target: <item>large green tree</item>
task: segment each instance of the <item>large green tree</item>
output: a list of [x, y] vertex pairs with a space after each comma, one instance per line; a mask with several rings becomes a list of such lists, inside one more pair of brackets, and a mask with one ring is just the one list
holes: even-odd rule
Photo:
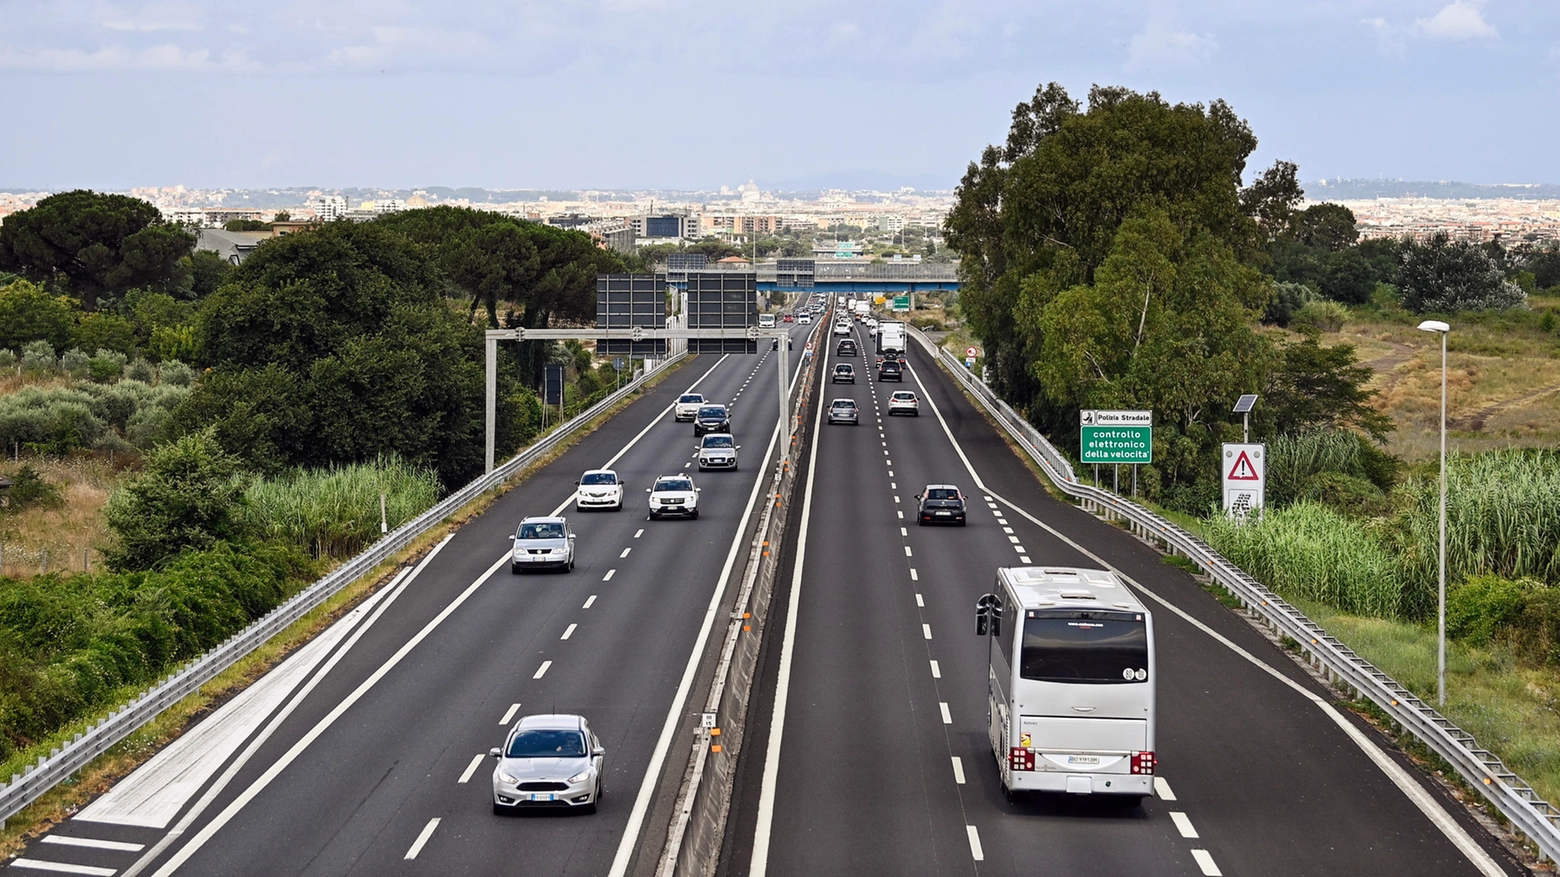
[[11, 270], [40, 282], [66, 281], [69, 292], [78, 297], [87, 311], [97, 309], [100, 300], [116, 298], [131, 288], [143, 287], [167, 291], [177, 289], [185, 278], [181, 261], [192, 252], [196, 238], [186, 230], [164, 221], [156, 207], [138, 198], [78, 190], [45, 197], [33, 207], [10, 215], [0, 227], [0, 270]]
[[1525, 306], [1526, 294], [1518, 285], [1506, 279], [1500, 261], [1483, 248], [1467, 242], [1450, 240], [1446, 234], [1439, 233], [1422, 243], [1409, 242], [1402, 246], [1399, 253], [1399, 277], [1404, 306], [1412, 311], [1449, 313], [1461, 310], [1496, 310]]
[[[293, 465], [318, 466], [367, 460], [389, 453], [437, 471], [447, 488], [459, 485], [482, 471], [483, 385], [481, 332], [444, 303], [435, 267], [405, 237], [375, 223], [336, 223], [274, 240], [256, 251], [202, 307], [197, 319], [198, 348], [211, 371], [175, 414], [185, 429], [212, 425], [222, 445], [262, 472]], [[515, 412], [505, 391], [499, 409], [499, 448], [512, 447]]]
[[0, 288], [0, 349], [19, 351], [24, 344], [41, 340], [48, 341], [56, 352], [63, 350], [69, 342], [76, 314], [74, 306], [69, 300], [50, 295], [43, 286], [24, 280], [16, 280]]

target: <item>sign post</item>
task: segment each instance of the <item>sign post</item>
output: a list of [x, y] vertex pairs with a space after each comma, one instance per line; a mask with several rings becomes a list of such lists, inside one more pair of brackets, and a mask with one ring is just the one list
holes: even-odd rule
[[1266, 461], [1265, 444], [1226, 443], [1222, 446], [1221, 467], [1224, 511], [1228, 516], [1239, 519], [1254, 513], [1259, 514], [1264, 505], [1265, 497], [1265, 467]]

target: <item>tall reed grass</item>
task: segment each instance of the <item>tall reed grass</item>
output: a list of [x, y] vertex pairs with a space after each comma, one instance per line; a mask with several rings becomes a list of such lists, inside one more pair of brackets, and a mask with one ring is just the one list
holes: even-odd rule
[[391, 530], [432, 506], [441, 494], [436, 473], [410, 465], [395, 457], [382, 457], [373, 462], [306, 471], [280, 479], [259, 479], [246, 491], [247, 504], [243, 512], [246, 525], [263, 536], [288, 542], [319, 557], [340, 559], [354, 555], [380, 537], [380, 494], [386, 495], [386, 520]]
[[[1533, 577], [1551, 585], [1560, 585], [1560, 451], [1515, 449], [1448, 458], [1447, 472], [1447, 548], [1448, 582], [1457, 582], [1474, 575], [1489, 573], [1510, 579]], [[1418, 581], [1435, 584], [1438, 572], [1438, 475], [1411, 477], [1401, 485], [1397, 501], [1400, 511], [1395, 539], [1407, 573]]]
[[1209, 544], [1232, 562], [1285, 597], [1325, 603], [1348, 612], [1383, 618], [1399, 618], [1405, 614], [1403, 583], [1397, 560], [1361, 523], [1318, 503], [1302, 500], [1287, 507], [1269, 511], [1261, 518], [1240, 523], [1218, 515], [1208, 520], [1205, 531]]

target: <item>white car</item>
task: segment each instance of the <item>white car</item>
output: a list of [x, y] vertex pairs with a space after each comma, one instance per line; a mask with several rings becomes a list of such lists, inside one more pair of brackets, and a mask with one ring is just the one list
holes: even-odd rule
[[674, 407], [674, 421], [679, 422], [693, 421], [699, 408], [705, 404], [704, 396], [698, 393], [684, 393], [679, 398]]
[[835, 322], [833, 329], [833, 334], [837, 336], [849, 336], [851, 333], [851, 325], [847, 322]]
[[583, 716], [563, 714], [528, 715], [518, 721], [506, 735], [504, 745], [490, 750], [490, 755], [499, 760], [492, 775], [492, 807], [495, 814], [507, 814], [525, 807], [545, 807], [594, 813], [604, 790], [605, 779], [604, 758], [607, 753]]
[[800, 324], [810, 324], [812, 321], [810, 313], [804, 311], [798, 315], [797, 322]]
[[609, 469], [593, 469], [585, 472], [577, 482], [577, 490], [575, 500], [576, 512], [594, 508], [608, 508], [619, 512], [623, 507], [625, 487], [614, 471]]
[[919, 402], [914, 392], [907, 390], [899, 390], [893, 392], [890, 396], [888, 404], [888, 412], [890, 416], [901, 413], [913, 416], [918, 416], [919, 410]]
[[680, 516], [694, 519], [698, 518], [698, 503], [699, 489], [695, 487], [691, 478], [686, 475], [662, 475], [656, 479], [652, 488], [648, 488], [649, 497], [649, 517], [653, 520], [667, 516]]
[[696, 459], [700, 470], [715, 469], [729, 469], [735, 471], [738, 467], [738, 451], [741, 446], [736, 444], [732, 435], [728, 433], [708, 433], [701, 438], [700, 444], [696, 446]]
[[575, 535], [570, 531], [566, 519], [561, 517], [526, 517], [522, 521], [515, 535], [510, 537], [513, 544], [510, 565], [512, 573], [517, 574], [526, 569], [559, 569], [566, 572], [574, 567]]

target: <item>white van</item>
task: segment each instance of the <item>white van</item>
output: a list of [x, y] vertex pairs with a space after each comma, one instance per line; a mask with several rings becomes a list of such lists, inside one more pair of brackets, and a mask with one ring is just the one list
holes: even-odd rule
[[774, 314], [767, 313], [758, 315], [758, 327], [762, 329], [771, 329], [776, 327], [776, 318]]
[[988, 643], [988, 733], [1005, 794], [1034, 791], [1121, 796], [1133, 804], [1152, 793], [1155, 770], [1155, 676], [1153, 624], [1150, 613], [1113, 573], [1104, 570], [1040, 567], [998, 568], [995, 592], [981, 597], [977, 604], [977, 631]]

